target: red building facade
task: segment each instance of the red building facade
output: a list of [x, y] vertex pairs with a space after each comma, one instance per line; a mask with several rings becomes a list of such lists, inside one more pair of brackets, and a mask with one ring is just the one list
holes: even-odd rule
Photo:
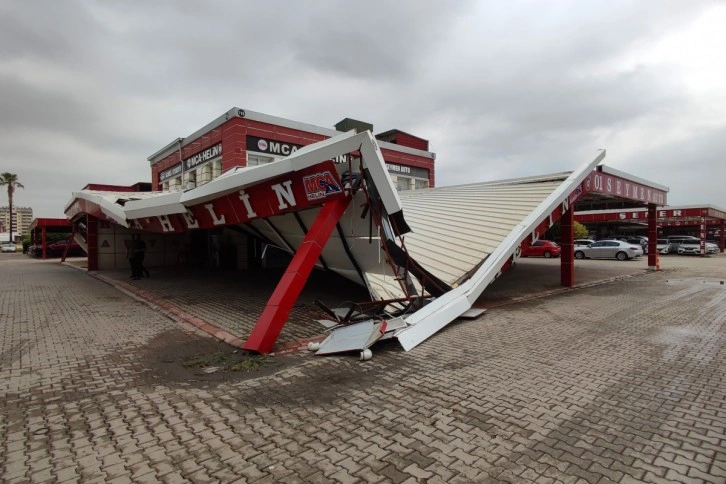
[[[149, 157], [152, 175], [152, 190], [184, 190], [198, 186], [212, 180], [233, 167], [253, 166], [277, 161], [305, 146], [331, 137], [349, 128], [372, 129], [372, 125], [348, 119], [337, 124], [338, 130], [325, 128], [233, 107], [224, 114], [186, 138], [179, 138]], [[377, 136], [389, 172], [399, 190], [406, 190], [433, 187], [435, 182], [434, 169], [435, 154], [428, 151], [428, 141], [398, 130], [390, 130]], [[349, 161], [343, 157], [332, 161], [342, 163]]]

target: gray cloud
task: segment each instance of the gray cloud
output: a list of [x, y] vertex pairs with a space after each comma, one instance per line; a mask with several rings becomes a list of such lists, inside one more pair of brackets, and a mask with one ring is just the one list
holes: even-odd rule
[[[597, 148], [609, 148], [607, 163], [672, 187], [672, 201], [699, 181], [678, 162], [689, 152], [721, 177], [717, 153], [724, 151], [723, 126], [700, 131], [688, 125], [703, 108], [685, 84], [680, 66], [632, 61], [631, 55], [689, 24], [715, 2], [617, 1], [604, 3], [515, 1], [511, 2], [445, 2], [423, 1], [354, 3], [332, 0], [310, 3], [277, 0], [261, 3], [215, 1], [47, 2], [5, 2], [0, 8], [0, 167], [18, 173], [27, 188], [19, 196], [41, 216], [60, 216], [71, 191], [89, 182], [131, 183], [148, 179], [150, 172], [146, 157], [179, 136], [188, 135], [230, 107], [236, 106], [329, 127], [345, 116], [373, 122], [378, 132], [396, 127], [429, 139], [437, 154], [437, 183], [450, 184], [571, 169], [594, 156]], [[714, 196], [708, 203], [725, 205], [718, 190], [706, 191]], [[664, 130], [679, 140], [657, 139]]]

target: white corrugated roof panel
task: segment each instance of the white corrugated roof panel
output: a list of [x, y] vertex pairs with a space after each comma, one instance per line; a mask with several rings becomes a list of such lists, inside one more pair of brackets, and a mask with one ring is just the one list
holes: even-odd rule
[[489, 182], [421, 190], [398, 192], [404, 206], [405, 217], [413, 232], [404, 236], [406, 248], [412, 257], [442, 280], [452, 284], [484, 259], [509, 235], [516, 225], [520, 223], [566, 179], [567, 173], [540, 177], [535, 177], [499, 182]]

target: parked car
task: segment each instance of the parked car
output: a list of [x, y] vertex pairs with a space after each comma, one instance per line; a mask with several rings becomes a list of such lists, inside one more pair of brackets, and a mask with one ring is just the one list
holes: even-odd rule
[[559, 257], [561, 254], [561, 248], [556, 242], [545, 240], [537, 240], [528, 247], [524, 248], [522, 251], [522, 257], [546, 257], [544, 258]]
[[667, 239], [668, 245], [667, 250], [662, 253], [673, 254], [677, 254], [680, 246], [685, 243], [696, 244], [700, 244], [700, 240], [698, 238], [691, 236], [675, 235], [677, 236], [668, 236]]
[[669, 252], [669, 243], [667, 239], [657, 239], [657, 243], [656, 247], [658, 252], [662, 254], [668, 254]]
[[576, 259], [593, 258], [591, 259], [611, 258], [615, 258], [622, 261], [632, 259], [643, 255], [642, 247], [630, 244], [624, 241], [614, 240], [602, 240], [594, 243], [587, 247], [580, 247], [576, 248], [574, 255]]
[[595, 240], [589, 239], [575, 239], [573, 244], [577, 247], [582, 246], [588, 246], [595, 242]]
[[49, 257], [59, 257], [63, 255], [65, 251], [70, 243], [70, 248], [67, 256], [82, 256], [87, 255], [83, 249], [77, 242], [68, 239], [64, 239], [55, 242], [46, 246], [46, 252]]
[[12, 243], [3, 243], [1, 248], [1, 252], [4, 253], [13, 253], [17, 251], [17, 249], [16, 244]]
[[639, 245], [643, 251], [643, 252], [647, 254], [648, 241], [647, 237], [638, 236], [634, 237], [627, 237], [621, 240], [633, 245]]
[[[700, 241], [696, 244], [689, 242], [681, 243], [677, 249], [677, 253], [681, 255], [700, 255], [701, 251], [700, 245]], [[707, 242], [705, 248], [705, 254], [719, 254], [719, 249], [718, 245], [711, 243]]]

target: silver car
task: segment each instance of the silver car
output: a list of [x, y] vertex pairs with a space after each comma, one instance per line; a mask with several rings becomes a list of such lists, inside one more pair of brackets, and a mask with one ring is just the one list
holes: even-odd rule
[[588, 258], [597, 259], [614, 258], [623, 261], [644, 255], [641, 247], [633, 245], [623, 241], [613, 240], [600, 240], [586, 247], [577, 247], [574, 254], [575, 258], [580, 259]]
[[[680, 244], [677, 249], [677, 253], [683, 255], [689, 254], [696, 255], [700, 255], [700, 240], [699, 243], [695, 243], [685, 242]], [[718, 254], [720, 250], [717, 244], [710, 243], [708, 241], [705, 245], [705, 254]]]

